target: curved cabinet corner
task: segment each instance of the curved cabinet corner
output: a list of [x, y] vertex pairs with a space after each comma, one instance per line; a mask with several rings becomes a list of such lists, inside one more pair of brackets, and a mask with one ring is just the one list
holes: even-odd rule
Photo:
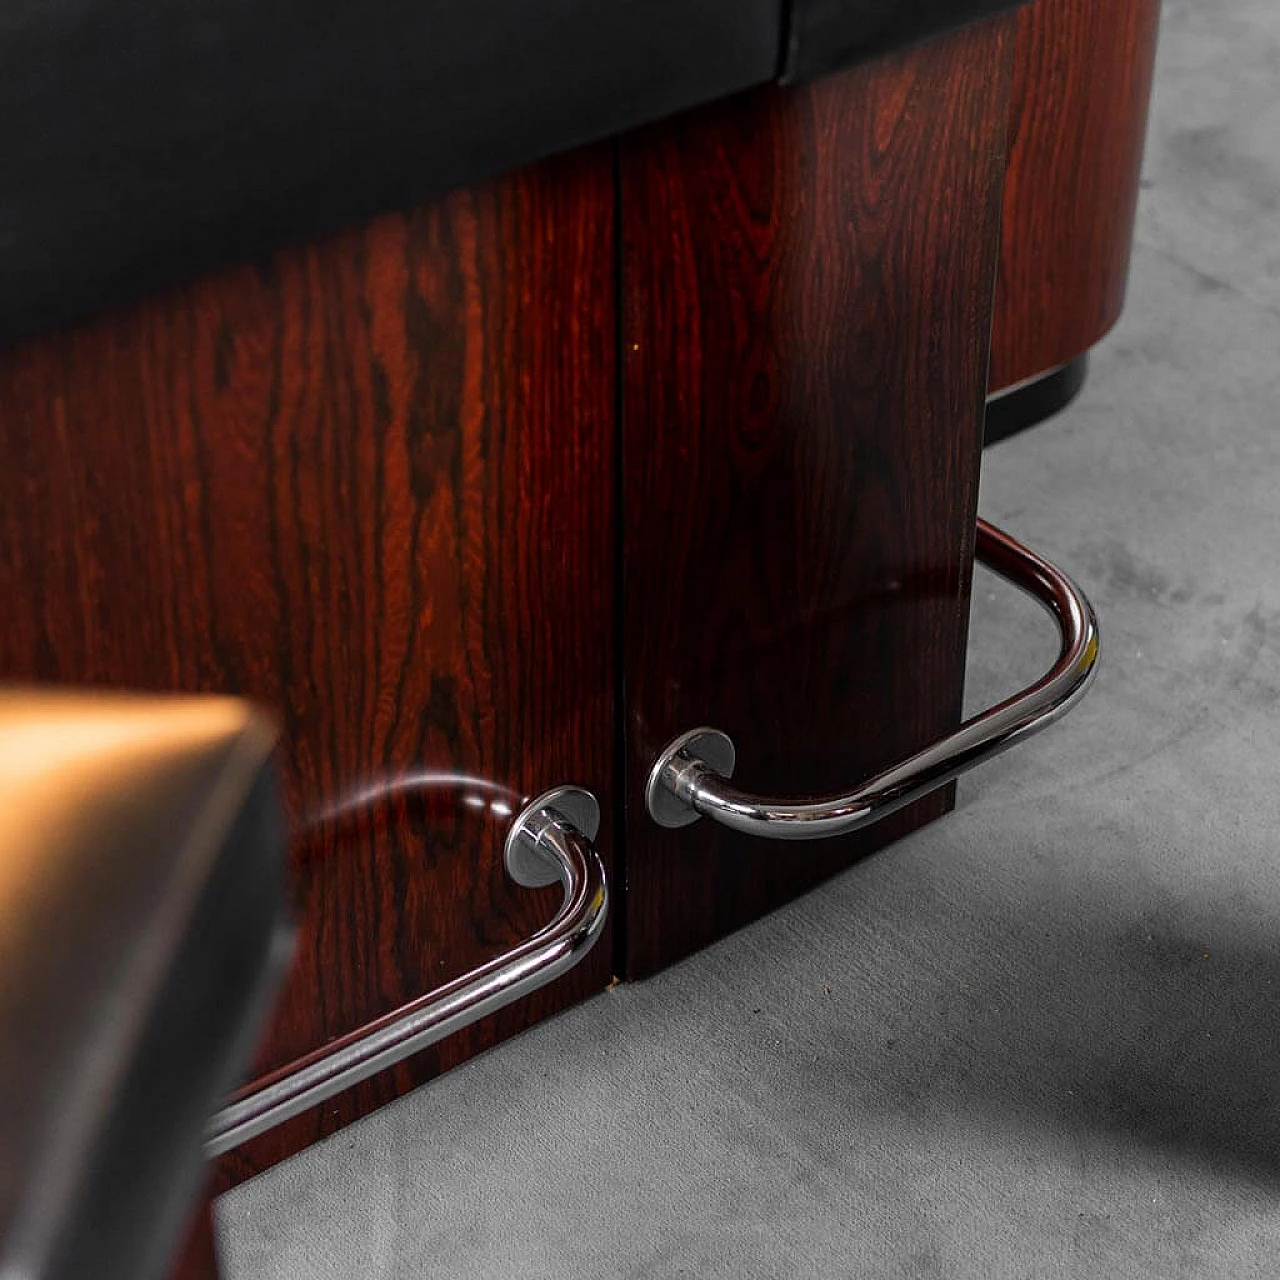
[[1103, 337], [1119, 316], [1125, 295], [1159, 19], [1159, 0], [1037, 0], [1017, 12], [1001, 249], [994, 310], [989, 390], [994, 394], [1067, 365]]

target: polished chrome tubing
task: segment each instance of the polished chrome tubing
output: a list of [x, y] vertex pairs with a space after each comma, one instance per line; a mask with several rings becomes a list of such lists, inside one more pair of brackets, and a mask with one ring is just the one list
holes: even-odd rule
[[216, 1157], [543, 986], [576, 965], [599, 939], [607, 916], [608, 894], [604, 868], [591, 842], [599, 827], [599, 809], [593, 795], [576, 788], [559, 788], [535, 799], [516, 816], [505, 843], [505, 865], [509, 877], [528, 888], [560, 882], [564, 890], [563, 902], [551, 921], [517, 947], [304, 1059], [216, 1113], [206, 1131], [205, 1156]]
[[729, 738], [715, 729], [697, 729], [670, 742], [651, 770], [646, 796], [649, 813], [661, 826], [683, 826], [704, 815], [740, 833], [786, 840], [808, 840], [848, 834], [907, 805], [1044, 728], [1066, 713], [1084, 694], [1096, 670], [1099, 647], [1097, 617], [1088, 599], [1066, 574], [992, 524], [978, 520], [976, 554], [979, 561], [1038, 601], [1055, 619], [1062, 639], [1059, 659], [1039, 681], [965, 723], [959, 729], [846, 793], [797, 801], [751, 795], [728, 784], [736, 754]]

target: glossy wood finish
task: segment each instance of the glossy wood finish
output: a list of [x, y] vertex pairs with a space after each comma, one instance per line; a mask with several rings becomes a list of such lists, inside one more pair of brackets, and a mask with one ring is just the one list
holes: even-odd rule
[[1159, 0], [1035, 0], [1017, 14], [1014, 75], [1010, 110], [1008, 171], [1004, 193], [1003, 232], [993, 328], [990, 387], [992, 393], [1069, 362], [1098, 341], [1119, 318], [1125, 295], [1159, 17]]
[[625, 609], [627, 974], [645, 975], [770, 909], [873, 848], [942, 813], [951, 793], [939, 793], [859, 837], [794, 848], [737, 836], [706, 822], [677, 831], [660, 831], [644, 812], [643, 783], [657, 751], [678, 732], [708, 723], [729, 732], [736, 743], [743, 787], [801, 794], [847, 786], [959, 723], [992, 295], [999, 225], [1013, 20], [1001, 18], [791, 92], [748, 95], [642, 133], [623, 144]]
[[[510, 886], [500, 863], [506, 816], [519, 797], [573, 781], [607, 798], [613, 791], [614, 173], [608, 150], [586, 150], [305, 249], [289, 251], [80, 328], [0, 352], [0, 463], [7, 489], [0, 515], [0, 592], [8, 611], [0, 636], [0, 679], [236, 692], [276, 708], [283, 720], [282, 773], [294, 835], [298, 954], [256, 1069], [268, 1073], [504, 949], [550, 917], [557, 893]], [[244, 1176], [610, 980], [608, 938], [580, 968], [545, 990], [252, 1144], [222, 1163], [223, 1182]], [[599, 847], [613, 847], [607, 812]]]
[[202, 1200], [194, 1210], [179, 1251], [169, 1274], [169, 1280], [218, 1280], [221, 1274], [212, 1201], [206, 1198]]

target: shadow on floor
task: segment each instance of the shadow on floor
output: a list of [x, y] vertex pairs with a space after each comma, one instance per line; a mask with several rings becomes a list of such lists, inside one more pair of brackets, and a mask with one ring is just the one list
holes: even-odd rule
[[[796, 1105], [834, 1109], [881, 1108], [927, 1119], [941, 1108], [989, 1126], [993, 1107], [1005, 1125], [1045, 1124], [1118, 1145], [1157, 1144], [1214, 1166], [1228, 1166], [1280, 1184], [1280, 924], [1273, 938], [1236, 924], [1207, 907], [1192, 920], [1179, 909], [1138, 911], [1127, 917], [1115, 903], [1073, 897], [1069, 902], [1007, 903], [987, 897], [975, 914], [971, 902], [938, 912], [936, 937], [919, 921], [915, 932], [928, 956], [913, 955], [899, 973], [886, 953], [882, 970], [866, 975], [887, 1011], [880, 1034], [865, 1027], [828, 1040], [830, 1051], [803, 1069]], [[849, 1054], [859, 1055], [855, 1073], [848, 1070]]]

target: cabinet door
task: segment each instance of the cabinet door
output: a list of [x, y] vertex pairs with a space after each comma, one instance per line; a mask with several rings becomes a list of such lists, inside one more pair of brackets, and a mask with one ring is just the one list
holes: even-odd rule
[[[612, 791], [615, 354], [614, 170], [608, 149], [579, 152], [307, 248], [296, 249], [0, 354], [0, 463], [7, 491], [0, 509], [0, 679], [246, 694], [277, 710], [283, 722], [281, 767], [293, 822], [297, 956], [255, 1070], [268, 1074], [512, 945], [555, 911], [557, 891], [517, 889], [503, 875], [501, 841], [517, 799], [572, 781], [608, 798]], [[251, 1172], [610, 980], [611, 946], [607, 936], [581, 966], [549, 988], [247, 1146], [222, 1162], [223, 1183]], [[612, 849], [608, 803], [599, 848]]]
[[875, 847], [942, 813], [952, 802], [948, 789], [856, 837], [798, 848], [734, 835], [706, 821], [675, 831], [658, 829], [645, 811], [644, 783], [656, 755], [677, 734], [704, 724], [726, 731], [738, 747], [737, 784], [770, 794], [813, 794], [849, 786], [957, 725], [960, 713], [991, 308], [999, 229], [1012, 21], [1003, 17], [795, 90], [754, 92], [640, 133], [622, 144], [624, 578], [627, 765], [626, 972], [643, 976], [768, 910]]

